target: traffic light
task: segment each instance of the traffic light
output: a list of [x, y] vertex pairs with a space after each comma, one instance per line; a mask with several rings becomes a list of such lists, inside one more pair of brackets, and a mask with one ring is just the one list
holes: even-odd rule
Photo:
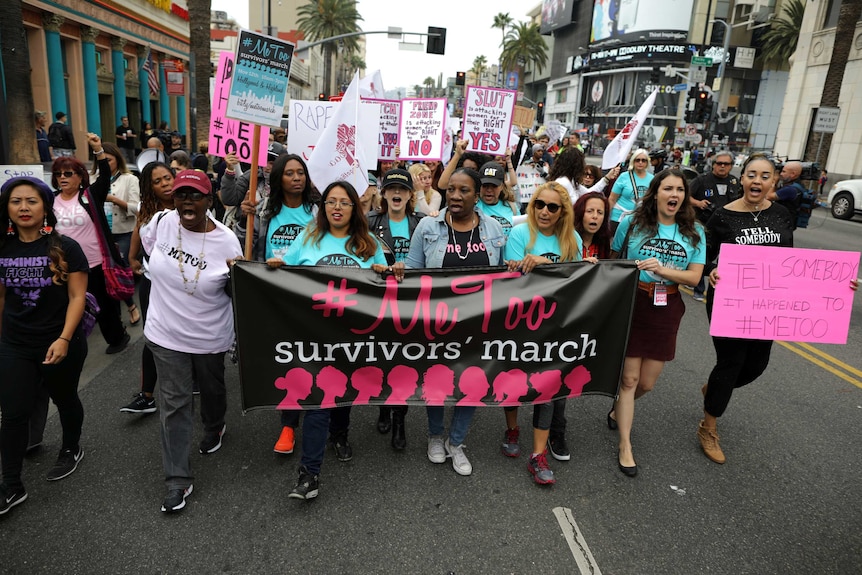
[[537, 103], [537, 121], [541, 123], [544, 119], [544, 101], [541, 101]]
[[709, 121], [711, 117], [713, 100], [711, 96], [706, 90], [699, 90], [697, 96], [695, 103], [694, 114], [693, 112], [694, 121], [698, 123], [705, 123]]
[[318, 100], [320, 101], [324, 101], [327, 99], [325, 93], [322, 92], [318, 94]]
[[446, 28], [428, 26], [428, 35], [426, 49], [426, 53], [431, 54], [437, 54], [441, 55], [445, 54], [446, 32]]
[[460, 72], [456, 72], [456, 79], [455, 84], [459, 86], [464, 86], [465, 84], [465, 72], [458, 71]]

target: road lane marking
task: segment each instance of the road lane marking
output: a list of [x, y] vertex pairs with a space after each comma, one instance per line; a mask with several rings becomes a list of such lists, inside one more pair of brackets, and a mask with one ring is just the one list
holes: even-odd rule
[[574, 557], [581, 575], [593, 574], [594, 575], [601, 575], [601, 571], [596, 562], [569, 508], [557, 507], [552, 510], [568, 543], [570, 549]]
[[839, 367], [861, 378], [862, 378], [862, 371], [842, 362], [836, 358], [807, 343], [801, 342], [793, 342], [797, 345], [807, 350], [816, 354]]
[[[775, 341], [780, 345], [835, 375], [840, 378], [862, 389], [862, 380], [856, 379], [801, 349], [797, 347], [794, 343], [783, 341]], [[835, 363], [835, 364], [846, 368], [853, 373], [859, 373], [859, 371], [847, 365], [826, 353], [815, 349], [811, 349], [818, 355]]]

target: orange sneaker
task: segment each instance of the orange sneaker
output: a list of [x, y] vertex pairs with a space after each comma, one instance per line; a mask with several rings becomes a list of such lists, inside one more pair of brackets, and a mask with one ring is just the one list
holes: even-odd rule
[[291, 454], [294, 450], [295, 444], [294, 429], [290, 427], [284, 426], [278, 440], [274, 447], [274, 452], [282, 454]]

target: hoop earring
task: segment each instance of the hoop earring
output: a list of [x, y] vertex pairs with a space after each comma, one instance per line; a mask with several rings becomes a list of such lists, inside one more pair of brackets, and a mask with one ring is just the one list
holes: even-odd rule
[[15, 235], [15, 230], [12, 223], [10, 218], [8, 225], [6, 233], [7, 236], [11, 236]]
[[40, 229], [39, 231], [42, 236], [46, 236], [51, 234], [53, 230], [53, 227], [48, 225], [47, 219], [47, 215], [45, 215], [43, 221], [43, 225]]

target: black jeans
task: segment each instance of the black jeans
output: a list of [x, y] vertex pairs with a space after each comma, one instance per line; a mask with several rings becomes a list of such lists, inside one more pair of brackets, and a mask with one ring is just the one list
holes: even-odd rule
[[734, 389], [747, 385], [757, 379], [765, 370], [768, 365], [772, 344], [772, 340], [756, 340], [716, 337], [712, 337], [716, 355], [716, 364], [709, 376], [707, 391], [704, 402], [704, 408], [706, 412], [715, 417], [721, 417], [728, 405]]
[[112, 298], [107, 294], [102, 266], [97, 266], [90, 269], [87, 289], [96, 299], [100, 308], [100, 312], [97, 319], [102, 335], [109, 345], [119, 344], [126, 332], [121, 319], [120, 310], [120, 302]]
[[69, 344], [68, 356], [57, 365], [43, 365], [48, 346], [22, 347], [0, 343], [0, 413], [0, 458], [2, 462], [3, 482], [11, 489], [23, 488], [21, 477], [24, 456], [28, 445], [29, 421], [42, 385], [46, 389], [57, 407], [62, 427], [63, 436], [62, 447], [77, 450], [79, 443], [84, 416], [84, 410], [77, 393], [80, 374], [88, 352], [87, 343], [79, 329]]

